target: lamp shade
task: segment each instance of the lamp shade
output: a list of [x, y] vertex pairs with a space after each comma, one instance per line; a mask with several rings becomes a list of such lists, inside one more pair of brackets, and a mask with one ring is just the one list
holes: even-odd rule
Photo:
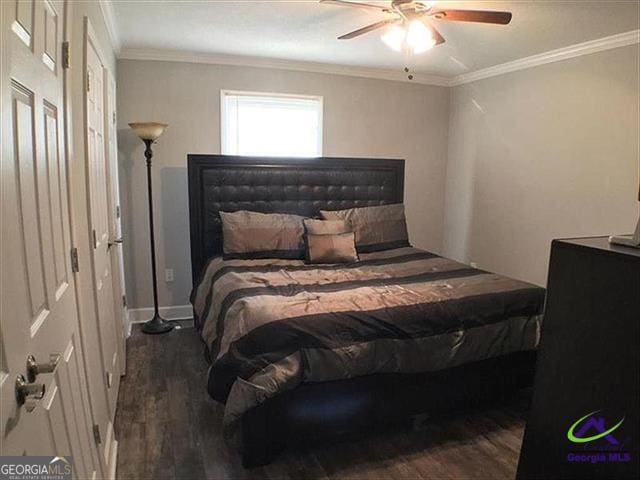
[[137, 136], [142, 140], [149, 140], [154, 141], [161, 136], [165, 129], [169, 125], [155, 122], [143, 122], [141, 123], [129, 123], [129, 125], [134, 131]]

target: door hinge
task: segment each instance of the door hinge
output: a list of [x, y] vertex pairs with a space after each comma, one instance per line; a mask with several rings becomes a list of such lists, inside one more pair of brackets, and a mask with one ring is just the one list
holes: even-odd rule
[[78, 251], [76, 247], [71, 248], [71, 262], [72, 272], [74, 273], [78, 273], [79, 271]]
[[122, 295], [122, 306], [124, 307], [128, 306], [127, 305], [126, 295]]
[[112, 117], [112, 122], [115, 126], [116, 122], [116, 112], [114, 111], [112, 115], [113, 119]]
[[99, 445], [102, 443], [101, 438], [99, 425], [95, 424], [93, 426], [93, 431], [94, 439], [96, 444]]
[[62, 44], [61, 64], [63, 69], [68, 69], [70, 65], [70, 46], [68, 41], [64, 41]]
[[118, 218], [119, 219], [121, 215], [120, 206], [118, 205], [117, 204], [115, 208], [116, 218]]
[[86, 77], [86, 91], [89, 92], [90, 92], [90, 76], [89, 72], [87, 72]]
[[98, 248], [97, 247], [97, 237], [95, 229], [93, 231], [92, 229], [93, 246], [94, 249]]

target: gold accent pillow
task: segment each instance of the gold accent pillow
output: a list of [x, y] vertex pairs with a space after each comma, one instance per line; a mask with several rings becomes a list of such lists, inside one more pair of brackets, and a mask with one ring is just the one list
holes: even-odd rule
[[336, 211], [320, 211], [321, 217], [326, 220], [348, 220], [356, 236], [356, 245], [359, 253], [371, 252], [409, 246], [408, 235], [403, 204], [390, 204], [388, 205], [354, 208]]
[[344, 263], [357, 262], [359, 259], [355, 245], [355, 235], [352, 231], [348, 233], [315, 235], [311, 234], [306, 236], [307, 248], [307, 260], [311, 263], [319, 263], [323, 264], [332, 263]]
[[331, 220], [309, 219], [305, 219], [304, 222], [305, 229], [307, 234], [316, 235], [349, 233], [353, 231], [348, 221], [344, 220]]
[[304, 259], [304, 228], [303, 221], [305, 217], [289, 214], [267, 214], [249, 211], [238, 211], [232, 213], [220, 212], [223, 234], [223, 251], [226, 258], [242, 258], [247, 259], [268, 258]]

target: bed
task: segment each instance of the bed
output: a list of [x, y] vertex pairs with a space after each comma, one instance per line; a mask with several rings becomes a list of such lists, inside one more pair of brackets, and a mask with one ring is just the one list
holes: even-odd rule
[[267, 213], [290, 213], [313, 217], [323, 210], [402, 203], [403, 198], [404, 162], [400, 160], [365, 159], [282, 159], [209, 155], [188, 155], [194, 314], [210, 362], [208, 390], [213, 398], [225, 404], [224, 433], [241, 448], [245, 466], [265, 464], [288, 443], [298, 443], [309, 437], [332, 437], [374, 427], [425, 412], [431, 413], [500, 395], [531, 383], [545, 292], [539, 287], [464, 265], [426, 251], [407, 246], [362, 254], [358, 262], [314, 266], [297, 259], [238, 259], [222, 257], [222, 232], [219, 212], [246, 210]]

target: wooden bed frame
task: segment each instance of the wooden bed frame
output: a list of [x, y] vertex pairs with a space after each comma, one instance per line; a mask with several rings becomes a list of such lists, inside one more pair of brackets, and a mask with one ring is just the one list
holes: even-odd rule
[[[434, 413], [495, 398], [532, 384], [535, 359], [535, 352], [521, 352], [436, 372], [420, 374], [382, 374], [337, 381], [302, 385], [262, 404], [246, 413], [242, 420], [243, 464], [247, 467], [266, 464], [287, 445], [304, 443], [310, 438], [335, 438], [397, 422], [417, 414]], [[403, 202], [404, 195], [404, 161], [383, 159], [323, 158], [312, 159], [290, 158], [268, 158], [210, 155], [188, 155], [192, 278], [196, 286], [209, 258], [222, 253], [222, 233], [219, 212], [244, 210], [291, 213], [315, 217], [322, 208], [326, 210]]]

